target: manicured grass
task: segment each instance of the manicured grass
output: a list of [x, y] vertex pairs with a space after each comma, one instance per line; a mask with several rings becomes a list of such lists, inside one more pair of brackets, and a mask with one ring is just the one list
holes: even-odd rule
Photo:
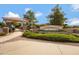
[[79, 42], [79, 37], [72, 34], [64, 34], [52, 33], [51, 34], [47, 33], [43, 34], [39, 33], [35, 33], [30, 31], [25, 31], [23, 34], [24, 37], [32, 38], [37, 39], [46, 40], [53, 41], [66, 42]]

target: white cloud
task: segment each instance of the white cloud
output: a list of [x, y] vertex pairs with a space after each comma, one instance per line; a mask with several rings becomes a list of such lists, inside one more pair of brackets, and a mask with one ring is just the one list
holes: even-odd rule
[[73, 19], [68, 19], [67, 22], [67, 24], [71, 26], [75, 25], [79, 25], [79, 18], [71, 18]]
[[79, 4], [72, 4], [71, 7], [72, 7], [72, 11], [79, 11]]
[[25, 8], [25, 12], [26, 12], [32, 9], [30, 8]]
[[20, 18], [21, 17], [17, 14], [10, 11], [11, 12], [9, 12], [3, 17], [16, 17]]
[[[39, 12], [35, 12], [35, 16], [38, 17], [42, 15], [44, 13]], [[28, 11], [33, 9], [29, 8], [25, 8], [25, 12], [26, 12]]]
[[36, 12], [35, 15], [37, 17], [38, 17], [43, 15], [44, 14], [40, 12]]

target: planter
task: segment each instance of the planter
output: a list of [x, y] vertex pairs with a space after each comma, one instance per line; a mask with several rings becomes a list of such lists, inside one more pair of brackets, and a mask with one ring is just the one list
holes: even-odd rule
[[9, 32], [9, 28], [7, 27], [3, 27], [3, 32], [6, 34], [10, 33]]

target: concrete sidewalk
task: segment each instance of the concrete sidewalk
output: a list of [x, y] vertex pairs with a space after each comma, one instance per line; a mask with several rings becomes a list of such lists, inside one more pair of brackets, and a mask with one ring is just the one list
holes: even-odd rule
[[5, 36], [3, 36], [0, 38], [0, 42], [6, 41], [14, 38], [22, 35], [22, 32], [18, 31], [19, 32], [14, 32], [9, 34]]
[[72, 43], [58, 42], [52, 42], [40, 40], [27, 38], [21, 37], [18, 37], [14, 38], [10, 40], [5, 41], [1, 43], [0, 44], [0, 54], [3, 55], [79, 55], [79, 43]]

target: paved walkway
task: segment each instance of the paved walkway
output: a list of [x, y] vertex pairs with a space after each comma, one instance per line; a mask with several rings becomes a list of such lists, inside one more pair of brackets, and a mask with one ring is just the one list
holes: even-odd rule
[[[0, 45], [0, 53], [1, 55], [4, 54], [2, 55], [6, 54], [13, 55], [11, 54], [18, 55], [16, 54], [23, 55], [45, 55], [43, 54], [48, 55], [62, 55], [67, 54], [67, 55], [71, 54], [72, 56], [72, 54], [76, 55], [74, 54], [79, 55], [79, 43], [68, 43], [62, 42], [64, 43], [57, 42], [43, 41], [44, 40], [31, 39], [20, 37], [16, 37], [16, 38], [1, 42]], [[13, 33], [12, 35], [14, 35]]]
[[0, 42], [6, 41], [14, 38], [22, 35], [22, 32], [18, 31], [19, 32], [14, 32], [9, 34], [5, 36], [0, 37]]

